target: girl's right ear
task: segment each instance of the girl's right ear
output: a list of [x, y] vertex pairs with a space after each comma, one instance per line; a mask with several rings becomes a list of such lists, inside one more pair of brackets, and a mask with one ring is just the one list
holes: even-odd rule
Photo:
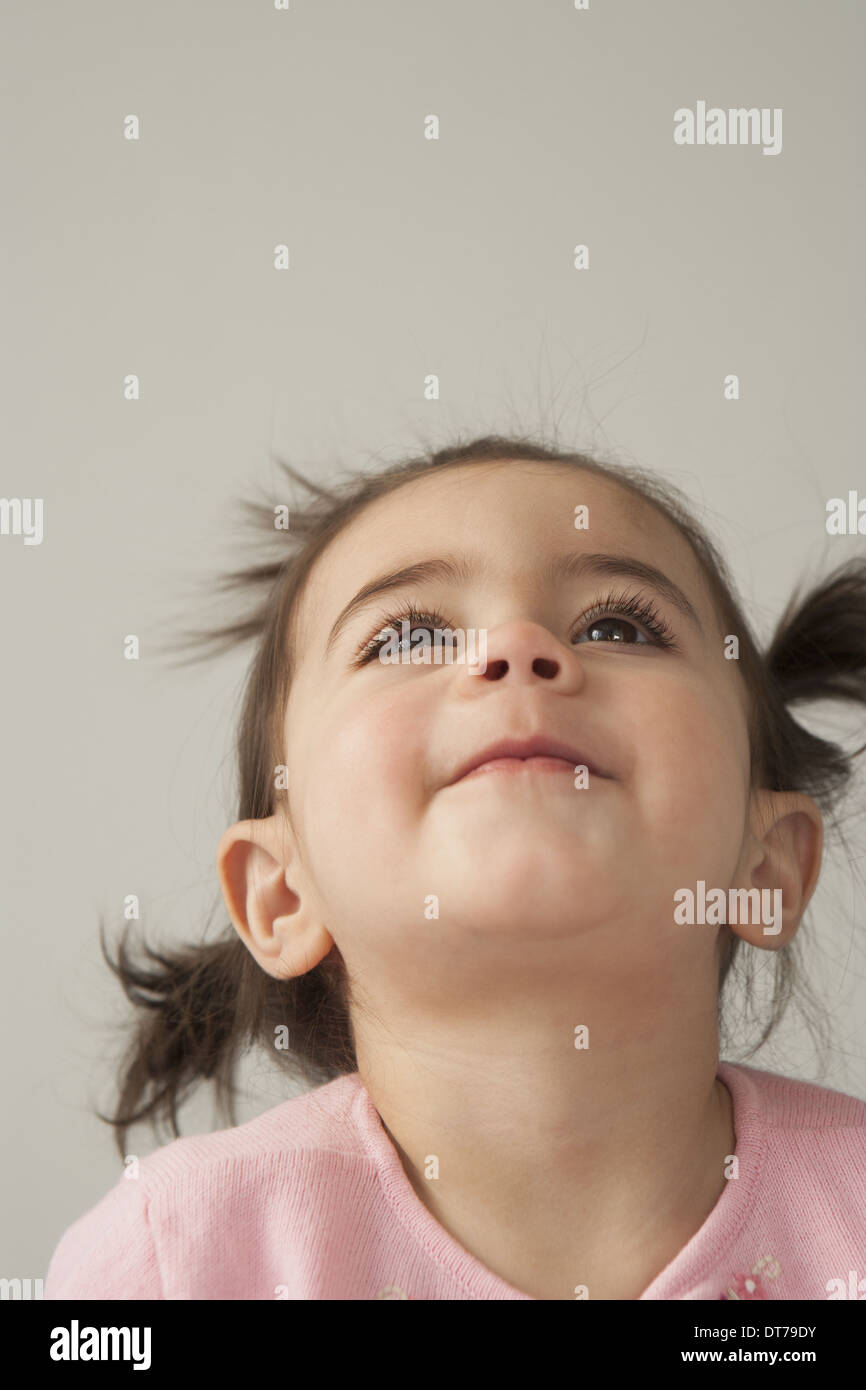
[[284, 820], [273, 817], [242, 821], [228, 828], [221, 837], [217, 852], [217, 869], [223, 898], [231, 920], [241, 938], [262, 968], [277, 978], [291, 978], [308, 972], [328, 954], [335, 942], [318, 917], [312, 896], [302, 891], [293, 874], [294, 858], [285, 867], [283, 860], [287, 852]]

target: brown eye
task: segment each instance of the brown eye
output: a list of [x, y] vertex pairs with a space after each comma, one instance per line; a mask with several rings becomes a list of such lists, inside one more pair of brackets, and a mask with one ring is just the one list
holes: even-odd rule
[[[361, 666], [367, 664], [375, 657], [390, 635], [387, 630], [383, 636], [383, 629], [393, 629], [399, 632], [403, 621], [410, 623], [410, 636], [416, 628], [436, 628], [447, 630], [449, 625], [444, 617], [436, 612], [421, 612], [412, 607], [404, 611], [389, 615], [385, 615], [380, 619], [375, 635], [365, 642], [351, 663], [355, 666]], [[398, 639], [402, 651], [402, 632]]]
[[[620, 618], [608, 617], [593, 620], [584, 631], [584, 635], [589, 635], [589, 640], [593, 642], [603, 641], [628, 642], [635, 645], [640, 645], [640, 642], [633, 642], [623, 634], [622, 629], [626, 629], [637, 637], [642, 637], [644, 643], [649, 641], [634, 624]], [[621, 630], [612, 632], [607, 635], [602, 631], [609, 623]]]
[[[585, 613], [579, 621], [580, 635], [587, 634], [593, 644], [613, 644], [632, 647], [644, 645], [679, 650], [678, 644], [672, 631], [652, 603], [636, 595], [622, 594], [610, 594]], [[612, 633], [607, 632], [607, 626], [612, 624], [616, 630]], [[573, 640], [573, 645], [581, 644], [579, 637]], [[637, 641], [630, 637], [629, 633], [636, 635]]]

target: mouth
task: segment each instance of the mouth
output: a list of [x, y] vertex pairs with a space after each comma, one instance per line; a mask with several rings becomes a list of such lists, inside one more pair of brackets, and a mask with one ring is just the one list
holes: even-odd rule
[[449, 785], [480, 774], [503, 773], [520, 773], [528, 768], [540, 772], [567, 772], [573, 776], [576, 767], [585, 766], [590, 776], [605, 778], [610, 776], [609, 772], [576, 748], [558, 741], [540, 735], [526, 740], [506, 739], [491, 745], [463, 762], [455, 773]]

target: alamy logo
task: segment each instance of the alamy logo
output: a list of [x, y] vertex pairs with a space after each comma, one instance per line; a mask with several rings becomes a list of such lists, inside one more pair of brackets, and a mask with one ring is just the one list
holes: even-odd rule
[[465, 664], [478, 674], [483, 674], [487, 667], [487, 629], [459, 629], [429, 627], [403, 619], [400, 631], [389, 625], [380, 630], [377, 639], [379, 661], [383, 664]]
[[132, 1361], [134, 1370], [150, 1369], [151, 1363], [151, 1327], [103, 1327], [85, 1326], [80, 1329], [78, 1320], [73, 1319], [69, 1328], [60, 1325], [51, 1330], [50, 1358], [57, 1361], [119, 1361]]
[[0, 498], [0, 535], [24, 535], [24, 545], [37, 545], [42, 543], [43, 535], [43, 498]]
[[866, 1278], [858, 1278], [858, 1270], [849, 1270], [847, 1282], [842, 1278], [838, 1277], [829, 1279], [825, 1286], [828, 1297], [828, 1301], [849, 1299], [861, 1301], [866, 1299]]
[[866, 495], [861, 500], [856, 490], [849, 490], [848, 494], [847, 507], [843, 498], [831, 498], [826, 504], [826, 531], [832, 535], [866, 535]]
[[28, 1278], [0, 1278], [0, 1300], [43, 1300], [43, 1278], [32, 1279]]
[[674, 894], [675, 907], [674, 922], [680, 925], [762, 924], [764, 935], [776, 935], [781, 932], [783, 916], [783, 894], [781, 889], [729, 889], [727, 894], [720, 888], [707, 890], [706, 881], [698, 880], [696, 892], [687, 888], [677, 889]]
[[705, 101], [698, 99], [695, 112], [688, 108], [678, 108], [674, 113], [674, 142], [679, 145], [737, 145], [742, 144], [763, 145], [763, 155], [778, 155], [782, 149], [782, 108], [735, 108], [726, 110], [713, 107], [708, 109]]

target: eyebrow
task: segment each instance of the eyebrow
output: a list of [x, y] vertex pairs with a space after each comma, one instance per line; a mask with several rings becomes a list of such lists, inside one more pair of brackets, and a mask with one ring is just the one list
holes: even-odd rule
[[[672, 580], [656, 567], [628, 556], [604, 553], [570, 553], [552, 558], [542, 571], [540, 578], [541, 584], [590, 574], [600, 577], [629, 577], [650, 586], [677, 608], [701, 633], [702, 629], [697, 612], [685, 594]], [[341, 632], [352, 617], [379, 595], [392, 590], [435, 580], [467, 584], [479, 575], [486, 575], [490, 568], [487, 562], [468, 562], [458, 557], [445, 556], [430, 558], [382, 575], [365, 584], [342, 610], [332, 627], [325, 649], [325, 658], [329, 655]]]

